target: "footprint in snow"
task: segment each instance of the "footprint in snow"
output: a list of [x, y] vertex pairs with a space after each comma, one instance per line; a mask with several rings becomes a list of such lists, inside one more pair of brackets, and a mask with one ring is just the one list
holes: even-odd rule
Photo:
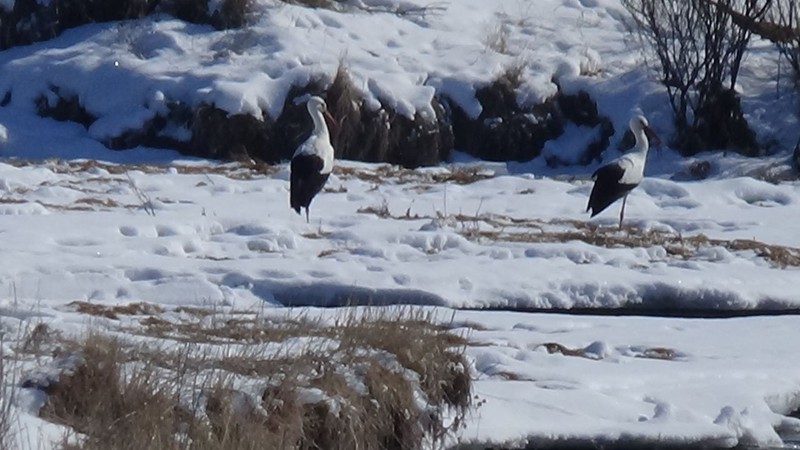
[[139, 235], [138, 229], [132, 226], [120, 226], [119, 229], [119, 233], [124, 236], [127, 237], [135, 237]]
[[733, 194], [746, 203], [754, 206], [765, 207], [786, 206], [792, 202], [792, 198], [777, 187], [760, 182], [758, 184], [754, 183], [749, 183], [736, 189]]

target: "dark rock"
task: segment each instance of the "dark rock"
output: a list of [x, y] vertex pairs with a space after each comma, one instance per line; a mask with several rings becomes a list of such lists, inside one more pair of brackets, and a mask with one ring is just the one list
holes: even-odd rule
[[35, 100], [38, 114], [43, 117], [49, 117], [61, 121], [70, 121], [82, 124], [86, 129], [97, 119], [81, 105], [77, 95], [67, 94], [62, 94], [59, 87], [51, 85], [50, 89], [55, 99], [55, 105], [48, 96], [42, 95]]
[[239, 28], [245, 25], [249, 14], [252, 8], [253, 0], [224, 0], [219, 9], [214, 12], [210, 18], [210, 23], [217, 29], [221, 30], [226, 29]]
[[587, 92], [581, 91], [573, 95], [566, 95], [560, 90], [556, 97], [559, 109], [564, 117], [577, 125], [591, 127], [597, 126], [604, 119], [599, 116], [596, 103]]
[[211, 24], [218, 29], [226, 29], [243, 26], [252, 8], [253, 0], [223, 0], [220, 9], [211, 14], [208, 10], [208, 2], [196, 0], [53, 0], [46, 2], [35, 0], [16, 0], [11, 11], [0, 9], [0, 49], [51, 39], [57, 36], [67, 29], [90, 23], [137, 19], [150, 15], [157, 11], [169, 13], [180, 19], [195, 23]]
[[249, 114], [230, 114], [212, 105], [205, 104], [197, 108], [194, 113], [191, 124], [192, 135], [189, 150], [193, 155], [225, 160], [242, 159], [242, 150], [252, 158], [256, 158], [271, 164], [277, 163], [283, 159], [280, 151], [272, 143], [273, 127], [272, 122], [268, 119], [261, 120]]
[[539, 155], [545, 142], [558, 136], [563, 133], [563, 125], [558, 119], [558, 112], [555, 103], [551, 100], [539, 105], [521, 107], [517, 104], [515, 87], [507, 78], [501, 78], [490, 85], [477, 90], [476, 96], [482, 107], [482, 113], [476, 118], [471, 118], [453, 101], [443, 98], [450, 112], [455, 147], [481, 159], [497, 161], [526, 161]]
[[[452, 101], [446, 101], [451, 111], [455, 147], [482, 159], [498, 161], [525, 161], [539, 156], [546, 141], [556, 138], [564, 133], [564, 126], [568, 121], [580, 126], [599, 127], [597, 140], [588, 145], [579, 161], [580, 164], [588, 164], [594, 160], [599, 160], [602, 153], [607, 147], [614, 130], [610, 120], [599, 115], [596, 104], [587, 93], [582, 91], [574, 95], [559, 93], [542, 104], [520, 106], [517, 101], [515, 77], [504, 76], [475, 93], [483, 110], [477, 119], [472, 119]], [[547, 164], [558, 165], [567, 164], [555, 154]]]
[[167, 12], [177, 18], [192, 23], [209, 23], [210, 19], [208, 8], [208, 2], [195, 0], [165, 0], [162, 5], [162, 8]]
[[616, 133], [611, 120], [599, 114], [596, 103], [586, 91], [580, 91], [576, 94], [564, 94], [560, 89], [555, 98], [561, 115], [565, 120], [570, 121], [579, 126], [590, 127], [598, 127], [598, 135], [596, 139], [588, 144], [576, 163], [583, 165], [587, 165], [594, 161], [601, 161], [603, 152], [609, 147], [610, 138]]
[[706, 160], [699, 160], [701, 161], [696, 161], [690, 164], [687, 170], [690, 177], [695, 180], [701, 180], [707, 178], [711, 170], [711, 163]]

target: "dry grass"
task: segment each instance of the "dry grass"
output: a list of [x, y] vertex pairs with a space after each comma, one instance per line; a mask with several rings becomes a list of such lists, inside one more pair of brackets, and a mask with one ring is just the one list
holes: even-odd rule
[[9, 383], [10, 374], [14, 373], [13, 369], [9, 367], [10, 361], [5, 353], [4, 333], [0, 330], [0, 449], [10, 449], [15, 448], [15, 443], [11, 431], [12, 424], [15, 419], [13, 410], [12, 410], [10, 386], [13, 386], [13, 381]]
[[332, 0], [282, 0], [286, 3], [307, 7], [313, 8], [317, 8], [334, 9], [336, 3]]
[[[250, 163], [234, 162], [212, 165], [152, 164], [143, 163], [131, 164], [116, 164], [93, 160], [70, 160], [50, 159], [43, 161], [37, 161], [15, 158], [11, 158], [3, 162], [16, 167], [24, 167], [32, 165], [42, 164], [57, 174], [72, 174], [93, 171], [98, 169], [106, 171], [111, 175], [124, 175], [131, 171], [140, 171], [147, 174], [163, 174], [169, 169], [181, 174], [215, 174], [238, 180], [247, 180], [263, 176], [274, 175], [280, 168], [260, 163]], [[97, 177], [90, 180], [97, 182], [107, 181], [108, 177]]]
[[[580, 348], [570, 348], [562, 344], [553, 342], [540, 344], [550, 354], [558, 353], [565, 356], [580, 357], [590, 359], [598, 359], [597, 355], [587, 353], [586, 349]], [[646, 348], [634, 354], [636, 358], [654, 359], [668, 361], [676, 360], [677, 353], [672, 349], [664, 347], [653, 347], [651, 348]]]
[[624, 225], [622, 231], [615, 226], [605, 227], [589, 222], [573, 220], [554, 220], [522, 219], [499, 215], [479, 215], [475, 216], [459, 214], [442, 217], [424, 216], [407, 214], [403, 215], [392, 215], [389, 211], [374, 207], [366, 207], [358, 210], [358, 212], [396, 220], [445, 220], [466, 238], [473, 240], [487, 240], [497, 242], [543, 243], [560, 243], [578, 241], [599, 247], [612, 248], [645, 248], [657, 246], [663, 247], [668, 256], [689, 260], [702, 258], [702, 250], [712, 248], [722, 248], [731, 252], [752, 252], [758, 257], [777, 267], [800, 267], [800, 248], [765, 243], [754, 239], [725, 239], [711, 238], [703, 234], [687, 236], [677, 233], [654, 229], [643, 230], [632, 225]]
[[24, 354], [39, 356], [52, 352], [55, 344], [61, 337], [60, 333], [44, 323], [40, 322], [35, 325], [27, 331], [24, 337], [21, 341], [21, 345], [19, 351]]
[[85, 440], [79, 444], [65, 444], [65, 448], [104, 449], [180, 448], [173, 444], [178, 422], [179, 410], [167, 385], [161, 382], [152, 366], [130, 369], [123, 365], [131, 357], [118, 341], [99, 335], [89, 335], [80, 347], [80, 361], [70, 370], [61, 374], [58, 380], [43, 389], [48, 396], [48, 401], [40, 412], [41, 417], [67, 426], [84, 436]]
[[545, 243], [581, 241], [591, 245], [609, 248], [635, 248], [661, 246], [669, 256], [688, 260], [697, 259], [701, 249], [720, 247], [732, 252], [752, 251], [757, 256], [780, 268], [800, 266], [800, 249], [792, 247], [773, 245], [750, 239], [735, 239], [731, 240], [710, 238], [702, 234], [689, 236], [658, 230], [642, 230], [629, 225], [620, 231], [615, 227], [596, 227], [578, 222], [575, 230], [543, 231], [519, 231], [471, 230], [463, 235], [469, 238], [511, 242]]
[[[0, 204], [14, 204], [37, 203], [47, 209], [57, 211], [105, 211], [122, 208], [132, 210], [143, 210], [150, 215], [155, 215], [153, 200], [167, 204], [176, 202], [167, 198], [151, 199], [147, 194], [137, 187], [130, 175], [131, 170], [152, 174], [162, 174], [168, 171], [175, 171], [180, 174], [206, 175], [206, 180], [197, 183], [198, 186], [214, 184], [214, 180], [208, 175], [218, 175], [235, 180], [248, 180], [271, 175], [279, 169], [259, 163], [231, 163], [208, 166], [141, 164], [118, 165], [90, 160], [67, 161], [59, 160], [34, 161], [11, 159], [5, 162], [18, 168], [35, 164], [45, 167], [58, 174], [81, 175], [76, 179], [62, 177], [57, 181], [44, 181], [40, 186], [52, 187], [57, 186], [76, 191], [80, 197], [70, 203], [58, 204], [26, 198], [34, 188], [18, 188], [0, 198]], [[139, 201], [131, 203], [122, 203], [110, 197], [105, 185], [128, 185]], [[96, 175], [99, 170], [108, 173]]]
[[390, 180], [396, 184], [418, 184], [425, 185], [445, 183], [454, 183], [462, 185], [471, 184], [483, 180], [494, 177], [494, 173], [488, 172], [477, 166], [459, 166], [444, 172], [423, 171], [404, 168], [399, 166], [385, 165], [379, 165], [373, 170], [343, 166], [335, 167], [334, 172], [339, 178], [346, 179], [354, 178], [378, 184], [382, 184]]
[[118, 320], [120, 315], [146, 315], [150, 316], [159, 314], [163, 312], [163, 308], [157, 305], [143, 302], [131, 303], [123, 305], [108, 305], [78, 301], [74, 301], [67, 305], [80, 313], [108, 318]]
[[[40, 415], [50, 420], [68, 426], [82, 437], [63, 445], [70, 449], [209, 449], [416, 449], [456, 430], [471, 404], [471, 383], [463, 353], [465, 341], [436, 324], [432, 314], [409, 309], [377, 308], [350, 313], [331, 324], [303, 317], [272, 319], [246, 314], [224, 316], [193, 314], [194, 322], [172, 323], [154, 316], [145, 319], [150, 323], [142, 332], [151, 337], [168, 337], [160, 348], [133, 344], [96, 334], [65, 344], [74, 362], [54, 381], [38, 387], [50, 396]], [[456, 423], [448, 427], [441, 420], [446, 410], [455, 412]]]

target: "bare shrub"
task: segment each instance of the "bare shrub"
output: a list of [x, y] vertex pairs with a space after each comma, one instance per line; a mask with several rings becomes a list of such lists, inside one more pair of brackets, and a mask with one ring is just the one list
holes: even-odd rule
[[177, 448], [170, 445], [173, 441], [176, 408], [166, 386], [158, 380], [152, 366], [138, 367], [126, 374], [122, 366], [128, 359], [127, 352], [117, 340], [95, 334], [87, 337], [80, 347], [79, 360], [71, 370], [61, 374], [58, 380], [42, 388], [48, 395], [48, 401], [39, 413], [45, 418], [65, 425], [87, 437], [78, 448], [113, 450], [151, 448], [156, 449]]
[[[377, 308], [346, 314], [332, 323], [304, 317], [260, 318], [248, 313], [241, 316], [191, 315], [189, 324], [160, 320], [157, 332], [147, 328], [138, 331], [183, 344], [137, 346], [93, 333], [80, 341], [64, 344], [73, 349], [66, 358], [71, 364], [59, 363], [60, 376], [25, 382], [25, 386], [39, 388], [50, 396], [40, 415], [74, 430], [81, 435], [63, 448], [96, 450], [177, 449], [207, 450], [280, 448], [311, 449], [417, 449], [457, 429], [471, 404], [471, 380], [463, 354], [464, 340], [436, 323], [433, 313], [409, 309]], [[444, 410], [454, 411], [455, 424], [447, 426], [443, 423]]]
[[[777, 25], [770, 28], [777, 33], [771, 35], [771, 40], [775, 42], [784, 58], [789, 64], [792, 72], [794, 84], [796, 88], [800, 89], [800, 5], [794, 0], [774, 0], [774, 7], [773, 16]], [[764, 36], [766, 35], [755, 30], [753, 31]]]
[[509, 44], [509, 40], [510, 30], [508, 25], [498, 19], [487, 27], [483, 40], [484, 45], [489, 49], [501, 54], [508, 55], [512, 55]]
[[795, 86], [800, 88], [800, 7], [795, 0], [772, 0], [768, 13], [763, 20], [757, 20], [732, 8], [721, 7], [736, 25], [774, 43], [784, 58], [789, 64]]
[[661, 66], [661, 79], [668, 92], [673, 111], [676, 130], [672, 145], [686, 155], [709, 149], [731, 148], [748, 155], [755, 155], [759, 152], [754, 132], [750, 129], [742, 113], [739, 98], [735, 91], [740, 66], [751, 36], [751, 31], [735, 25], [726, 10], [735, 9], [750, 20], [758, 20], [764, 16], [773, 0], [623, 0], [624, 5], [630, 13], [639, 30], [654, 52]]

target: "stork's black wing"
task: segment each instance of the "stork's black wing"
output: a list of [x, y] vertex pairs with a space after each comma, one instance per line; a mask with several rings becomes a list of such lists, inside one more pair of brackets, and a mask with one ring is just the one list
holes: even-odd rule
[[635, 188], [638, 184], [624, 184], [620, 182], [625, 170], [623, 167], [616, 163], [611, 163], [597, 169], [594, 173], [595, 183], [591, 192], [587, 207], [587, 211], [591, 210], [591, 217], [595, 216], [617, 200]]

